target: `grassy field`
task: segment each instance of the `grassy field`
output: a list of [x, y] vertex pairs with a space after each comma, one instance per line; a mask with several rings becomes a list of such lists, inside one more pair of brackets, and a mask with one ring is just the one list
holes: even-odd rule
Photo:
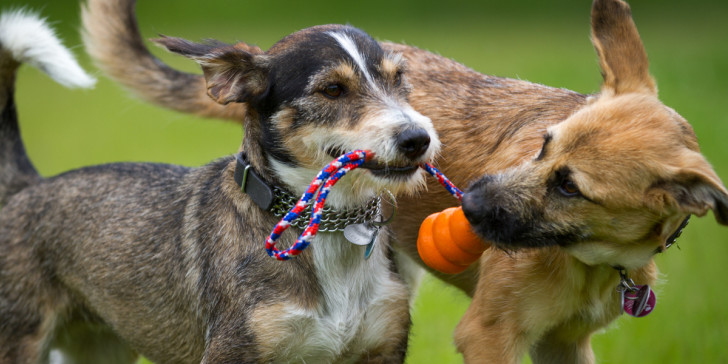
[[[143, 33], [148, 38], [161, 33], [194, 39], [215, 38], [226, 41], [244, 40], [265, 48], [284, 35], [301, 28], [322, 23], [350, 23], [366, 30], [379, 39], [408, 43], [451, 57], [481, 72], [522, 79], [586, 93], [598, 91], [600, 77], [595, 55], [589, 41], [589, 0], [448, 2], [414, 1], [325, 2], [320, 0], [300, 2], [278, 0], [263, 2], [142, 0], [138, 10]], [[236, 150], [243, 134], [239, 126], [212, 120], [202, 120], [153, 107], [139, 101], [102, 76], [94, 91], [68, 91], [53, 83], [40, 73], [27, 67], [20, 72], [17, 97], [23, 133], [30, 156], [42, 174], [47, 176], [78, 167], [114, 161], [154, 161], [196, 166]], [[658, 306], [653, 314], [644, 319], [620, 318], [609, 330], [594, 337], [594, 348], [600, 363], [728, 363], [728, 227], [717, 226], [712, 216], [692, 221], [679, 242], [680, 247], [656, 258], [664, 279], [658, 290]], [[699, 0], [691, 2], [634, 0], [633, 13], [644, 40], [663, 101], [692, 122], [704, 152], [720, 176], [728, 180], [728, 25], [728, 5], [724, 2]], [[407, 363], [462, 363], [452, 344], [452, 330], [469, 302], [464, 295], [428, 276], [414, 307], [414, 326]], [[39, 1], [2, 0], [1, 7], [29, 5], [50, 18], [87, 68], [98, 75], [84, 54], [78, 36], [78, 3], [69, 0]], [[167, 61], [190, 71], [196, 67], [184, 60], [157, 52]]]

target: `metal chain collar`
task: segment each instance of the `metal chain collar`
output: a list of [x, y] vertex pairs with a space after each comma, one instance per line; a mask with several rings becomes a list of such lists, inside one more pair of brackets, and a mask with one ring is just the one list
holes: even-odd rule
[[[355, 209], [347, 210], [337, 210], [324, 206], [318, 231], [323, 232], [342, 232], [347, 225], [358, 224], [373, 221], [381, 214], [381, 197], [377, 196], [369, 201], [366, 205]], [[299, 201], [293, 195], [273, 185], [274, 201], [269, 211], [278, 217], [284, 217], [295, 205]], [[300, 216], [291, 222], [291, 225], [302, 229], [306, 228], [311, 218], [312, 205], [313, 200], [300, 215]]]

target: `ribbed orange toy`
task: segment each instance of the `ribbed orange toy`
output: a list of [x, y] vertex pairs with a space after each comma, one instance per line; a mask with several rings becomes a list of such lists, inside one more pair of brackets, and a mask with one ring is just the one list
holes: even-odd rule
[[426, 265], [438, 271], [448, 274], [455, 274], [461, 272], [478, 259], [489, 245], [482, 240], [471, 231], [471, 227], [464, 214], [461, 207], [453, 207], [427, 217], [421, 225], [419, 232], [417, 245], [419, 254]]

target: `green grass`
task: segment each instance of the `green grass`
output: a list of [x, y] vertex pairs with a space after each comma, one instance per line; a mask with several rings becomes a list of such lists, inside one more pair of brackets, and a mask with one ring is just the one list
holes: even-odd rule
[[[296, 2], [281, 0], [261, 2], [141, 0], [139, 7], [143, 35], [152, 37], [159, 33], [182, 36], [197, 40], [211, 36], [227, 41], [244, 40], [266, 47], [285, 34], [310, 25], [329, 22], [351, 23], [368, 31], [377, 38], [412, 44], [451, 57], [481, 72], [533, 81], [586, 93], [598, 90], [600, 78], [595, 55], [589, 42], [589, 1], [543, 1], [529, 0], [443, 3], [433, 1], [385, 2]], [[37, 71], [24, 66], [19, 75], [18, 102], [22, 129], [28, 152], [42, 174], [51, 175], [80, 166], [119, 161], [153, 161], [197, 165], [237, 150], [242, 134], [241, 127], [223, 122], [199, 119], [156, 108], [137, 101], [104, 77], [94, 91], [70, 91], [57, 86]], [[592, 341], [600, 363], [712, 363], [728, 361], [728, 228], [717, 225], [711, 216], [691, 221], [679, 243], [680, 247], [656, 258], [665, 282], [658, 288], [658, 305], [654, 314], [642, 319], [622, 318]], [[728, 179], [728, 52], [727, 3], [701, 0], [695, 2], [635, 0], [632, 9], [645, 42], [662, 100], [693, 123], [703, 151], [721, 177]], [[470, 301], [459, 292], [430, 277], [423, 284], [413, 310], [414, 323], [408, 363], [461, 363], [452, 343], [452, 330]], [[78, 43], [78, 3], [69, 0], [45, 1], [5, 0], [1, 6], [30, 4], [33, 8], [42, 8], [81, 58], [87, 69], [93, 70]], [[164, 55], [164, 60], [193, 71], [195, 66], [176, 57]]]

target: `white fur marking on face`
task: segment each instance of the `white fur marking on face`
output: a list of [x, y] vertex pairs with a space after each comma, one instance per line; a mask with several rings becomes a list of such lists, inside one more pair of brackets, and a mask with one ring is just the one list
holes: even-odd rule
[[367, 81], [374, 90], [378, 90], [373, 78], [365, 64], [364, 55], [360, 52], [356, 44], [348, 35], [334, 32], [328, 32], [329, 35], [336, 39], [339, 44], [351, 57], [364, 75]]

